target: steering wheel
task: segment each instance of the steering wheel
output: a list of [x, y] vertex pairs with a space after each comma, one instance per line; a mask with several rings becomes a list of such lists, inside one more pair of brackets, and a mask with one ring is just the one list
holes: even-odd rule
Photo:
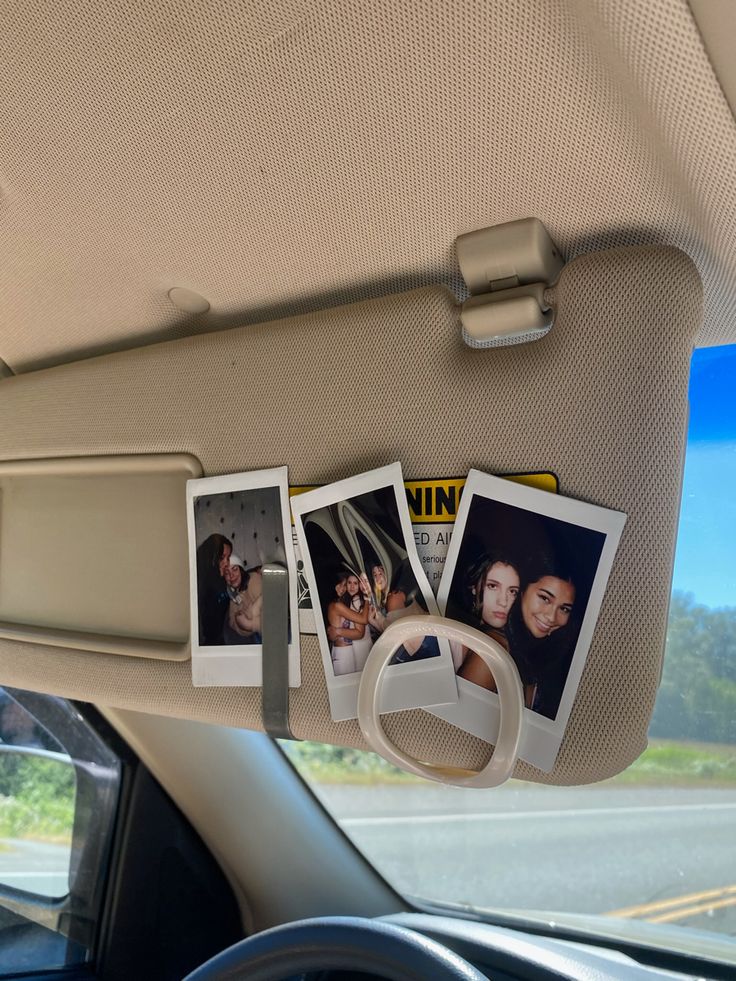
[[187, 976], [186, 981], [280, 981], [291, 976], [315, 971], [350, 970], [375, 974], [389, 981], [424, 981], [430, 977], [435, 981], [487, 981], [487, 977], [444, 946], [409, 929], [380, 921], [353, 917], [322, 917], [293, 922], [264, 931], [242, 941], [218, 954]]

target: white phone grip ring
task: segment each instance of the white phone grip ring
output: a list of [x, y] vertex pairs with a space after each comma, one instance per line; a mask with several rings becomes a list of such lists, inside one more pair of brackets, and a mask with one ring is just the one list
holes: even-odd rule
[[[362, 673], [358, 696], [358, 721], [364, 737], [373, 750], [404, 770], [437, 782], [465, 787], [489, 788], [501, 785], [511, 776], [516, 762], [522, 731], [523, 707], [523, 688], [515, 663], [505, 648], [480, 631], [454, 620], [428, 615], [404, 617], [391, 624], [378, 639], [371, 650]], [[387, 736], [381, 723], [378, 708], [386, 669], [392, 656], [405, 641], [422, 636], [431, 636], [457, 641], [476, 653], [490, 669], [496, 683], [500, 706], [499, 732], [494, 751], [486, 767], [479, 771], [424, 763], [402, 752]]]

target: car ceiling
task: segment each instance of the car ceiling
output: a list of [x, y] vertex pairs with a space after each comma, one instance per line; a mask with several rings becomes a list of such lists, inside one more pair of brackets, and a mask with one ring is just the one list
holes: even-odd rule
[[[433, 283], [446, 283], [462, 296], [453, 239], [468, 230], [531, 215], [541, 217], [568, 259], [583, 252], [630, 244], [675, 244], [696, 260], [705, 288], [705, 318], [698, 342], [704, 345], [736, 341], [736, 129], [731, 108], [690, 5], [684, 0], [433, 0], [234, 0], [92, 3], [81, 0], [5, 0], [0, 15], [0, 358], [16, 373], [172, 337], [270, 320]], [[182, 314], [167, 296], [175, 286], [193, 289], [211, 304], [205, 315]]]

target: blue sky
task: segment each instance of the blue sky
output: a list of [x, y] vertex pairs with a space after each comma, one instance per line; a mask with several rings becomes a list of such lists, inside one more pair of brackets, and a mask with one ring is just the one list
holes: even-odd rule
[[693, 593], [698, 602], [711, 607], [736, 606], [736, 346], [700, 349], [693, 354], [690, 383], [690, 418], [681, 512], [673, 582], [673, 588]]

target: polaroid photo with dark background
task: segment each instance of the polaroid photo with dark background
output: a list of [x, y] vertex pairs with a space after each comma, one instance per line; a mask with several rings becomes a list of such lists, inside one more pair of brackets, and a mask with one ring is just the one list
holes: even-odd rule
[[[576, 693], [626, 516], [620, 513], [471, 471], [464, 490], [438, 594], [438, 603], [444, 615], [478, 628], [507, 649], [518, 668], [524, 691], [524, 731], [519, 756], [546, 772], [553, 768]], [[476, 654], [453, 644], [453, 659], [458, 678], [459, 701], [454, 706], [432, 710], [439, 716], [493, 744], [498, 734], [499, 702], [491, 672]]]
[[289, 574], [289, 608], [283, 612], [289, 619], [289, 687], [300, 686], [299, 638], [297, 604], [297, 579], [289, 516], [287, 468], [274, 469], [195, 480], [187, 482], [187, 507], [189, 542], [192, 672], [194, 686], [261, 686], [262, 679], [262, 567], [270, 562], [285, 565]]
[[[358, 688], [363, 667], [375, 641], [391, 622], [406, 615], [437, 614], [438, 606], [421, 566], [415, 547], [400, 464], [395, 464], [292, 497], [291, 505], [299, 544], [310, 589], [327, 682], [332, 718], [337, 721], [356, 718]], [[432, 637], [418, 637], [397, 651], [386, 671], [381, 706], [383, 712], [454, 702], [458, 695], [449, 645]]]

